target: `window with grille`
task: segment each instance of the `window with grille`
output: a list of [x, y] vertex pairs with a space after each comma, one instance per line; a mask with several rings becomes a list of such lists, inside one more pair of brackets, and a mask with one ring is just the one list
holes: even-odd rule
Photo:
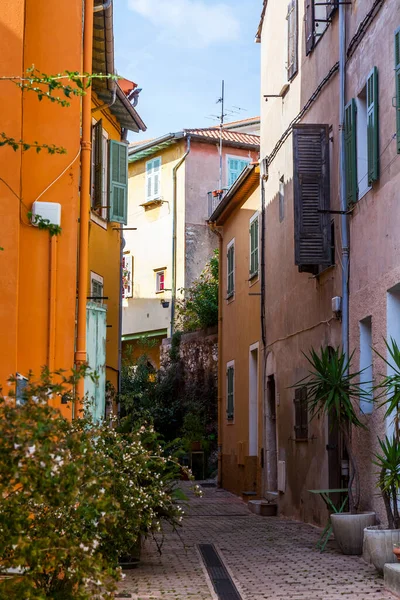
[[146, 202], [159, 199], [161, 194], [161, 157], [158, 157], [151, 160], [146, 163]]
[[259, 266], [259, 216], [257, 212], [250, 220], [250, 280], [258, 274]]
[[97, 274], [92, 272], [91, 275], [91, 297], [92, 301], [102, 304], [104, 295], [104, 281], [103, 277]]
[[298, 5], [297, 0], [291, 0], [288, 6], [287, 23], [288, 21], [288, 40], [287, 49], [288, 53], [287, 64], [287, 70], [288, 80], [291, 81], [298, 71]]
[[235, 288], [235, 250], [234, 239], [229, 244], [227, 250], [227, 298], [231, 298], [234, 294]]
[[294, 401], [295, 411], [295, 428], [294, 426], [296, 440], [308, 440], [308, 413], [307, 390], [306, 386], [295, 390], [295, 397]]
[[227, 421], [233, 421], [234, 417], [234, 363], [233, 361], [227, 364]]

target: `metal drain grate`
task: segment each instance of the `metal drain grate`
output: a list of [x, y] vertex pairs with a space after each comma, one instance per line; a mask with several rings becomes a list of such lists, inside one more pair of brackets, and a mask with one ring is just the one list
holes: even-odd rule
[[217, 593], [219, 600], [242, 600], [242, 599], [233, 582], [227, 570], [215, 549], [214, 545], [210, 544], [199, 544], [199, 549], [216, 593]]

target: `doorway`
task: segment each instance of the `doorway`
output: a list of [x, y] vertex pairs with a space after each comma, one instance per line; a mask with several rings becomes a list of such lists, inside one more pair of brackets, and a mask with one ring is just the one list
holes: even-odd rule
[[276, 387], [274, 374], [267, 377], [267, 386], [265, 418], [266, 457], [266, 476], [264, 479], [264, 494], [272, 492], [277, 492], [277, 465], [277, 424], [276, 401]]

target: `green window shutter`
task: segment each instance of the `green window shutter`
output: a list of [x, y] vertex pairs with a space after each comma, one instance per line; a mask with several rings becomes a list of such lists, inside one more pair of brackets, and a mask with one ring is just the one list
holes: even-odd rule
[[110, 166], [109, 170], [110, 186], [110, 221], [127, 224], [128, 169], [128, 144], [110, 140]]
[[345, 147], [345, 167], [346, 193], [347, 205], [349, 206], [357, 202], [358, 196], [357, 153], [356, 124], [356, 116], [357, 112], [356, 103], [353, 98], [345, 108], [345, 123], [344, 127]]
[[229, 248], [227, 252], [227, 295], [229, 299], [234, 293], [234, 245], [232, 244]]
[[153, 179], [152, 174], [153, 176], [153, 161], [150, 161], [146, 163], [146, 200], [150, 200], [152, 198], [153, 194], [153, 187], [152, 183]]
[[102, 118], [93, 126], [92, 150], [93, 156], [92, 161], [93, 165], [92, 198], [92, 208], [97, 209], [101, 207], [103, 203], [103, 135]]
[[254, 277], [258, 273], [259, 261], [259, 256], [258, 258], [259, 250], [259, 246], [258, 242], [259, 234], [259, 220], [257, 216], [252, 222], [250, 226], [250, 277]]
[[378, 71], [377, 67], [374, 67], [368, 77], [367, 82], [367, 128], [368, 150], [368, 184], [370, 185], [379, 179], [379, 103], [378, 80]]
[[228, 367], [227, 372], [227, 420], [233, 420], [234, 416], [234, 367]]
[[395, 33], [395, 68], [396, 90], [396, 120], [397, 142], [397, 153], [400, 154], [400, 28], [398, 28]]
[[249, 164], [250, 160], [232, 158], [228, 158], [228, 186], [231, 187], [242, 172], [245, 167]]

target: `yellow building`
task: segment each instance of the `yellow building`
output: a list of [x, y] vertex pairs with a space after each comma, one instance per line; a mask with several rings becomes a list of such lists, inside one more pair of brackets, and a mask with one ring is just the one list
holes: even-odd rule
[[261, 495], [261, 453], [264, 446], [262, 421], [263, 417], [262, 402], [263, 345], [261, 331], [261, 269], [262, 265], [260, 249], [261, 221], [260, 202], [259, 167], [251, 163], [241, 174], [210, 217], [211, 228], [218, 228], [220, 235], [220, 288], [219, 363], [218, 417], [219, 425], [219, 483], [225, 488], [237, 494]]

